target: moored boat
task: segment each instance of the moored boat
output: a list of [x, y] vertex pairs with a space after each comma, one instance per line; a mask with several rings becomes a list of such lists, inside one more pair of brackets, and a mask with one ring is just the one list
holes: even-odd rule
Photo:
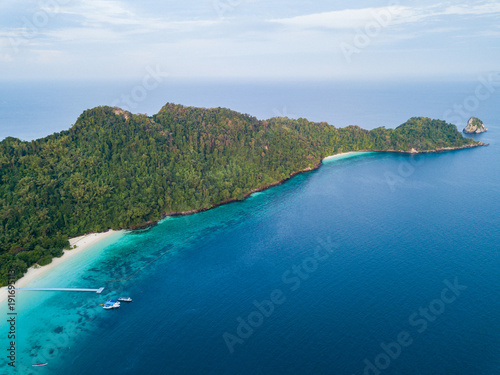
[[132, 297], [120, 297], [119, 296], [118, 301], [125, 302], [132, 302], [134, 301], [130, 298]]
[[48, 363], [41, 363], [39, 364], [34, 364], [31, 366], [35, 367], [39, 367], [48, 365]]
[[108, 300], [103, 306], [104, 309], [112, 309], [119, 308], [121, 303], [115, 300]]

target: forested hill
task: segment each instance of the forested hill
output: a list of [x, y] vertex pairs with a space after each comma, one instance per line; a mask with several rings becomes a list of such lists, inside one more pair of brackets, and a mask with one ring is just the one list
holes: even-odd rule
[[36, 263], [43, 265], [49, 263], [54, 256], [60, 256], [70, 237], [111, 229], [129, 228], [160, 219], [166, 213], [204, 209], [231, 199], [241, 199], [248, 192], [287, 178], [294, 172], [317, 167], [324, 156], [355, 150], [433, 150], [437, 148], [471, 146], [474, 142], [463, 137], [454, 126], [441, 121], [415, 117], [395, 129], [378, 128], [368, 132], [356, 126], [336, 128], [325, 123], [313, 123], [303, 119], [274, 118], [264, 121], [226, 109], [206, 109], [167, 104], [154, 116], [137, 115], [110, 107], [99, 107], [85, 111], [70, 130], [29, 142], [8, 138], [0, 142], [0, 284], [6, 285], [8, 269], [14, 269], [17, 277], [21, 277], [28, 267]]

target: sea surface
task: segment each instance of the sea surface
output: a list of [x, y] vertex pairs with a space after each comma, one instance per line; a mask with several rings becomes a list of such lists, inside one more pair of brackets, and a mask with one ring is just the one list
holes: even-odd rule
[[[205, 106], [224, 106], [264, 118], [280, 115], [326, 121], [338, 127], [354, 123], [366, 128], [395, 127], [414, 115], [451, 120], [462, 128], [471, 114], [482, 119], [490, 131], [473, 137], [491, 146], [444, 153], [415, 155], [361, 153], [326, 161], [320, 169], [294, 177], [285, 184], [251, 196], [247, 200], [186, 217], [167, 218], [149, 229], [115, 234], [35, 281], [31, 286], [92, 288], [105, 287], [104, 293], [18, 292], [16, 331], [16, 369], [8, 368], [7, 310], [4, 302], [0, 308], [0, 374], [348, 374], [458, 374], [487, 375], [500, 374], [500, 141], [500, 111], [497, 85], [488, 97], [475, 95], [480, 81], [459, 83], [276, 85], [192, 85], [162, 86], [137, 105], [137, 112], [155, 113], [166, 102]], [[19, 84], [7, 83], [0, 87], [0, 138], [10, 135], [28, 140], [69, 128], [81, 111], [97, 104], [111, 104], [115, 97], [134, 88], [134, 84], [118, 86], [99, 84]], [[108, 312], [97, 305], [117, 296], [131, 296], [134, 302]], [[31, 364], [49, 362], [44, 368], [31, 368]]]

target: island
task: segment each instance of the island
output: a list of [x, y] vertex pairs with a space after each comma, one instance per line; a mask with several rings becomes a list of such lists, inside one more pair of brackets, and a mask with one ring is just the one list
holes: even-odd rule
[[465, 133], [470, 134], [474, 134], [486, 132], [488, 130], [484, 125], [482, 121], [475, 117], [471, 117], [463, 131]]
[[279, 184], [297, 174], [319, 168], [323, 159], [330, 155], [361, 150], [404, 153], [435, 152], [481, 146], [485, 144], [463, 137], [455, 125], [424, 117], [415, 117], [394, 129], [380, 127], [369, 131], [356, 126], [338, 128], [323, 122], [317, 123], [301, 118], [296, 120], [282, 117], [263, 120], [223, 108], [197, 108], [168, 103], [154, 116], [134, 114], [115, 107], [102, 106], [84, 111], [70, 129], [31, 142], [9, 137], [0, 142], [0, 284], [5, 286], [10, 278], [20, 279], [31, 265], [45, 265], [63, 254], [63, 249], [69, 248], [69, 239], [89, 233], [135, 228], [151, 225], [165, 216], [191, 214], [247, 197], [251, 193]]

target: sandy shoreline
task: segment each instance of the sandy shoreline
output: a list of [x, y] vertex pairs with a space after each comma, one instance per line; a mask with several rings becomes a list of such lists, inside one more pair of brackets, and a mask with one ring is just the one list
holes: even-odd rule
[[[69, 250], [64, 250], [63, 255], [58, 258], [54, 258], [50, 264], [38, 268], [30, 267], [23, 277], [15, 282], [16, 288], [22, 288], [28, 286], [33, 281], [37, 279], [42, 275], [70, 259], [82, 251], [117, 232], [111, 230], [101, 233], [93, 233], [70, 239], [71, 248], [76, 245], [76, 248]], [[320, 163], [314, 169], [318, 168], [325, 161], [353, 156], [369, 152], [398, 152], [393, 150], [383, 151], [378, 151], [361, 150], [359, 151], [353, 151], [336, 154], [323, 158]], [[304, 170], [294, 173], [288, 178], [282, 181], [277, 182], [263, 188], [253, 190], [248, 193], [245, 198], [255, 192], [259, 192], [271, 187], [279, 185], [299, 173], [310, 171], [313, 168], [308, 168]], [[204, 211], [211, 208], [189, 211], [185, 212], [164, 214], [166, 216], [185, 215]], [[0, 304], [6, 300], [8, 295], [6, 286], [0, 289]], [[216, 206], [234, 201], [238, 201], [238, 199], [231, 199]], [[413, 153], [413, 149], [411, 152], [403, 152], [406, 153]], [[449, 149], [443, 149], [442, 151], [446, 151]]]
[[474, 144], [467, 144], [462, 146], [456, 147], [449, 147], [437, 148], [434, 150], [421, 150], [419, 151], [413, 148], [409, 151], [393, 150], [363, 150], [346, 152], [328, 156], [322, 159], [322, 162], [334, 159], [347, 157], [361, 154], [366, 153], [377, 153], [400, 154], [415, 155], [420, 154], [433, 153], [437, 153], [460, 150], [478, 147], [485, 146], [489, 146], [489, 145], [479, 141], [478, 143]]
[[353, 151], [349, 152], [341, 153], [329, 156], [326, 157], [322, 159], [322, 162], [325, 161], [340, 158], [348, 156], [356, 156], [354, 155], [365, 153], [371, 151]]
[[[47, 272], [62, 264], [84, 250], [115, 233], [117, 231], [109, 230], [108, 232], [88, 234], [70, 239], [71, 248], [76, 245], [77, 247], [71, 250], [64, 250], [62, 256], [58, 258], [53, 258], [51, 264], [36, 268], [31, 266], [21, 279], [17, 280], [15, 284], [15, 288], [22, 288], [27, 286], [31, 282]], [[0, 303], [2, 303], [6, 300], [8, 295], [6, 286], [0, 289]]]

